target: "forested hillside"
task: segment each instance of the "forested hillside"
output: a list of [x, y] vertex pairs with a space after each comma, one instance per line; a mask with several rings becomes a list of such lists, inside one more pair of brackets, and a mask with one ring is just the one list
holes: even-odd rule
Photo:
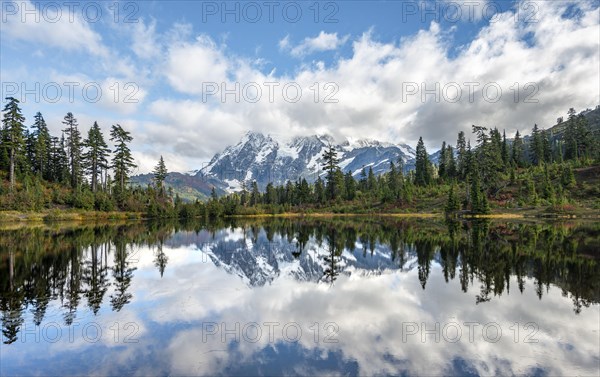
[[[111, 126], [109, 135], [105, 136], [96, 121], [84, 134], [72, 112], [64, 115], [62, 137], [51, 135], [42, 114], [38, 112], [28, 128], [18, 100], [9, 97], [3, 110], [2, 129], [0, 140], [0, 210], [34, 211], [74, 209], [102, 211], [120, 211], [142, 213], [149, 217], [204, 216], [292, 212], [435, 212], [481, 214], [496, 210], [544, 209], [559, 212], [589, 211], [600, 210], [600, 155], [600, 107], [579, 113], [570, 108], [567, 120], [559, 119], [558, 124], [546, 130], [534, 125], [530, 135], [524, 136], [517, 133], [513, 139], [507, 139], [504, 130], [473, 125], [471, 135], [459, 132], [455, 143], [444, 142], [433, 163], [421, 137], [416, 147], [410, 169], [406, 168], [407, 154], [396, 150], [397, 160], [390, 160], [390, 146], [372, 143], [362, 144], [355, 148], [348, 145], [346, 151], [353, 151], [352, 158], [365, 153], [364, 148], [376, 147], [387, 152], [375, 171], [372, 163], [358, 171], [347, 168], [351, 162], [340, 162], [340, 150], [332, 144], [319, 148], [320, 154], [309, 157], [318, 162], [317, 174], [312, 180], [301, 176], [278, 185], [269, 180], [262, 189], [256, 180], [242, 183], [227, 196], [216, 178], [207, 177], [198, 191], [188, 192], [186, 204], [178, 193], [173, 192], [172, 186], [191, 184], [193, 176], [181, 174], [169, 176], [166, 162], [161, 157], [152, 173], [132, 185], [130, 181], [135, 164], [130, 148], [134, 137], [118, 124]], [[205, 203], [198, 201], [197, 197], [210, 190], [210, 197]], [[407, 145], [403, 151], [413, 151]]]

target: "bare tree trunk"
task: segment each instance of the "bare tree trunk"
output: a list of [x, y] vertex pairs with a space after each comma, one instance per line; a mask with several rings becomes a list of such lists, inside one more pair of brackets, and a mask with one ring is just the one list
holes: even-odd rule
[[11, 149], [10, 156], [10, 184], [11, 192], [14, 188], [15, 182], [15, 154], [14, 145]]
[[97, 189], [97, 176], [98, 174], [97, 169], [96, 162], [93, 162], [92, 173], [92, 192], [94, 192], [95, 193]]

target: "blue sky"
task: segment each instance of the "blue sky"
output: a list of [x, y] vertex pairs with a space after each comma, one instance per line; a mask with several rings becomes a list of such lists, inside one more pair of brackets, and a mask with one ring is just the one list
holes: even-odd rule
[[172, 170], [198, 169], [217, 152], [234, 143], [249, 129], [284, 138], [326, 132], [338, 139], [367, 137], [413, 145], [422, 135], [432, 151], [444, 140], [454, 144], [458, 130], [468, 131], [472, 124], [503, 128], [511, 135], [518, 130], [528, 132], [535, 122], [547, 128], [570, 107], [582, 110], [600, 103], [600, 53], [599, 2], [448, 0], [440, 1], [249, 2], [173, 1], [68, 2], [2, 1], [0, 68], [3, 98], [9, 94], [21, 100], [28, 122], [41, 110], [55, 135], [60, 132], [62, 119], [68, 110], [75, 114], [84, 133], [96, 119], [105, 131], [118, 122], [134, 135], [133, 149], [142, 173], [151, 169], [161, 153]]

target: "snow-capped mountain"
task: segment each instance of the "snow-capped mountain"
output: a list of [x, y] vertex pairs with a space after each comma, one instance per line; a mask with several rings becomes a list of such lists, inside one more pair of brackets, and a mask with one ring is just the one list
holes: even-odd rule
[[337, 145], [329, 135], [296, 137], [288, 141], [277, 140], [271, 136], [255, 132], [247, 132], [237, 144], [226, 148], [222, 153], [216, 154], [208, 165], [200, 170], [198, 174], [207, 177], [215, 178], [223, 182], [223, 189], [230, 192], [238, 190], [244, 182], [256, 181], [262, 190], [268, 183], [283, 184], [289, 180], [294, 181], [301, 177], [312, 183], [323, 173], [322, 167], [323, 163], [322, 154], [331, 143], [338, 152], [339, 165], [344, 172], [352, 171], [355, 176], [359, 175], [362, 169], [371, 167], [376, 175], [389, 170], [390, 162], [396, 162], [401, 158], [407, 171], [414, 162], [415, 152], [409, 145], [400, 145], [365, 139], [349, 140]]
[[[256, 132], [247, 132], [237, 144], [228, 147], [213, 157], [209, 164], [200, 169], [183, 173], [170, 172], [165, 182], [184, 200], [204, 199], [210, 196], [212, 188], [216, 188], [218, 195], [241, 190], [244, 183], [249, 186], [254, 180], [263, 191], [269, 182], [279, 185], [302, 177], [313, 183], [320, 176], [324, 175], [322, 154], [331, 143], [338, 152], [339, 164], [344, 173], [351, 171], [357, 180], [363, 168], [367, 170], [371, 167], [376, 175], [389, 171], [390, 162], [396, 163], [401, 157], [405, 172], [414, 168], [415, 150], [404, 143], [400, 145], [368, 139], [348, 139], [337, 145], [333, 138], [327, 135], [318, 135], [295, 137], [289, 140], [283, 140]], [[146, 186], [152, 182], [152, 174], [132, 176], [131, 183]]]

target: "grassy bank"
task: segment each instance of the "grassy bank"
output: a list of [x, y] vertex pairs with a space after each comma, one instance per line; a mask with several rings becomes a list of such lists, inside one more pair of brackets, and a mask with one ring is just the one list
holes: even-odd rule
[[[589, 209], [579, 209], [568, 213], [551, 211], [546, 208], [529, 208], [520, 210], [500, 209], [494, 210], [489, 214], [478, 214], [474, 215], [466, 213], [457, 215], [458, 218], [469, 219], [494, 219], [555, 218], [565, 218], [569, 219], [576, 218], [600, 219], [600, 211]], [[268, 218], [272, 217], [281, 218], [319, 218], [342, 217], [358, 217], [373, 216], [403, 218], [442, 218], [446, 215], [440, 212], [412, 212], [408, 213], [390, 212], [345, 213], [338, 213], [325, 210], [321, 212], [296, 212], [245, 214], [234, 215], [229, 217], [240, 218]]]
[[[114, 211], [110, 212], [77, 210], [78, 209], [55, 209], [53, 210], [35, 212], [5, 211], [0, 211], [0, 224], [4, 227], [11, 224], [31, 224], [49, 222], [89, 222], [123, 220], [139, 220], [149, 218], [142, 212], [126, 212]], [[281, 212], [272, 212], [264, 208], [234, 215], [225, 217], [242, 218], [320, 218], [343, 217], [369, 217], [420, 218], [443, 218], [444, 214], [442, 208], [436, 208], [432, 211], [418, 211], [410, 212], [387, 208], [378, 208], [367, 211], [363, 210], [354, 212], [340, 212], [335, 208], [324, 208], [297, 209]], [[481, 214], [457, 213], [458, 218], [469, 219], [488, 218], [486, 219], [561, 218], [600, 219], [600, 210], [590, 208], [572, 207], [565, 208], [559, 207], [529, 207], [525, 208], [495, 208], [488, 214]]]
[[111, 220], [143, 219], [142, 213], [134, 212], [121, 212], [115, 211], [111, 212], [93, 211], [69, 210], [49, 210], [51, 211], [31, 212], [7, 211], [0, 211], [0, 223], [20, 223], [25, 222], [30, 223], [50, 221], [74, 221], [81, 222], [88, 221]]

